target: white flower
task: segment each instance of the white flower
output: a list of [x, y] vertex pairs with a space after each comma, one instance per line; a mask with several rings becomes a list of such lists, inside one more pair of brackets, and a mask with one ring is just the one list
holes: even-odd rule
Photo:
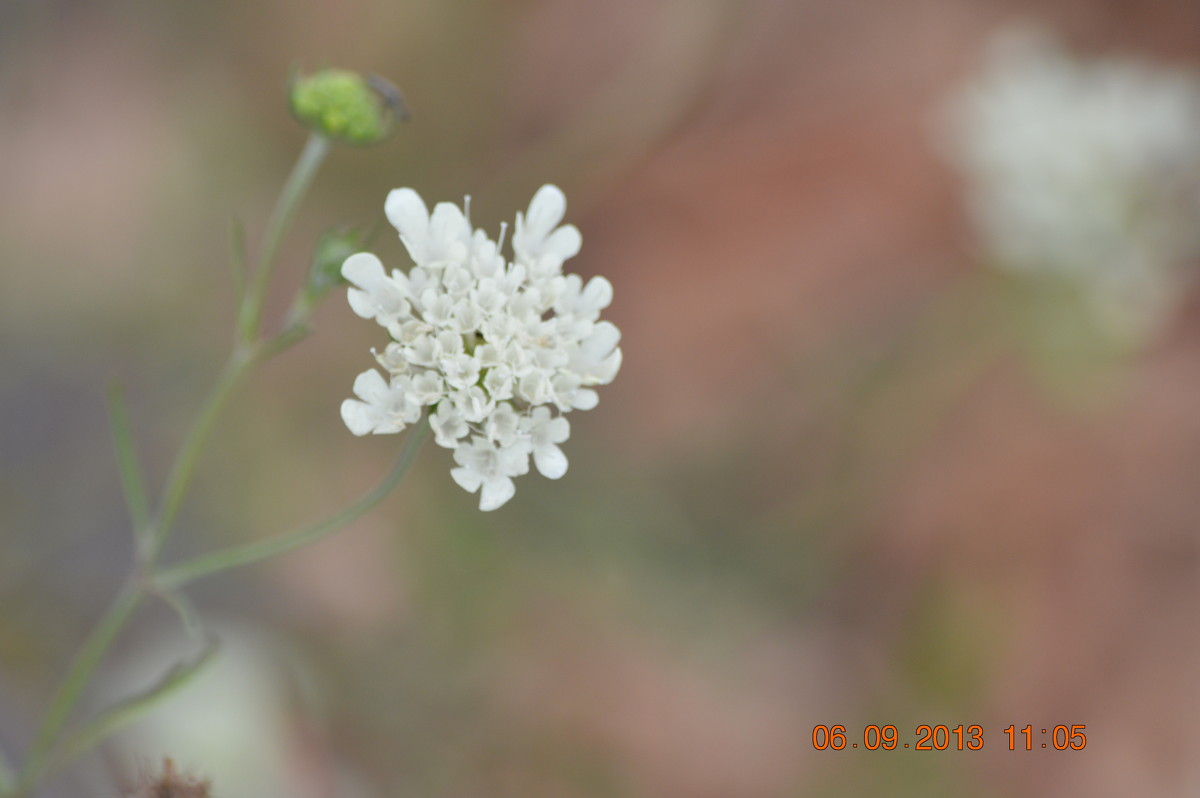
[[360, 400], [348, 399], [343, 402], [341, 408], [342, 417], [348, 428], [356, 435], [396, 433], [420, 418], [420, 404], [413, 399], [409, 377], [393, 377], [389, 385], [376, 370], [372, 369], [360, 374], [355, 381], [353, 390]]
[[[147, 702], [145, 715], [110, 739], [112, 760], [137, 769], [168, 756], [203, 765], [204, 771], [221, 785], [221, 796], [279, 796], [310, 795], [307, 779], [294, 768], [294, 751], [288, 741], [299, 717], [313, 717], [307, 700], [297, 700], [311, 678], [301, 650], [295, 649], [270, 626], [205, 617], [204, 626], [214, 632], [220, 642], [218, 654], [188, 681], [187, 689], [175, 691], [162, 701]], [[149, 629], [94, 686], [99, 708], [127, 699], [167, 673], [177, 673], [182, 656], [197, 646], [197, 641], [176, 624]], [[127, 794], [156, 795], [207, 794], [208, 790], [144, 790]], [[339, 782], [349, 774], [336, 774]]]
[[489, 369], [483, 379], [483, 386], [491, 397], [499, 401], [507, 400], [513, 398], [513, 385], [514, 381], [512, 369], [505, 364], [497, 364]]
[[601, 311], [611, 303], [613, 295], [612, 283], [600, 276], [593, 277], [584, 288], [582, 280], [578, 275], [571, 274], [562, 278], [559, 296], [554, 300], [554, 309], [559, 316], [574, 316], [592, 321], [597, 319]]
[[381, 325], [388, 326], [401, 317], [408, 315], [410, 307], [406, 299], [405, 286], [403, 282], [385, 275], [382, 265], [378, 258], [369, 253], [359, 253], [349, 257], [343, 264], [342, 275], [355, 287], [348, 290], [348, 300], [355, 313], [363, 318], [376, 319]]
[[442, 377], [434, 371], [425, 371], [414, 376], [411, 381], [410, 398], [416, 405], [433, 405], [440, 401], [445, 394]]
[[515, 494], [515, 487], [511, 478], [528, 472], [528, 452], [519, 446], [498, 447], [483, 438], [476, 436], [467, 444], [461, 444], [454, 450], [454, 460], [461, 467], [452, 469], [451, 474], [455, 481], [468, 492], [480, 491], [480, 509], [486, 511], [496, 509], [508, 501]]
[[454, 389], [466, 390], [472, 386], [479, 380], [480, 372], [480, 362], [474, 357], [463, 352], [449, 357], [443, 358], [441, 362], [442, 370], [446, 376], [446, 382]]
[[1008, 31], [992, 45], [984, 71], [952, 99], [946, 119], [951, 153], [968, 181], [970, 209], [983, 242], [999, 268], [1068, 285], [1080, 295], [1100, 329], [1115, 339], [1135, 343], [1148, 339], [1167, 319], [1183, 287], [1180, 267], [1200, 254], [1200, 77], [1128, 59], [1106, 58], [1087, 60], [1072, 58], [1044, 31]]
[[454, 205], [447, 203], [438, 204], [431, 219], [424, 202], [413, 189], [404, 188], [390, 192], [385, 203], [385, 214], [397, 231], [415, 263], [422, 266], [435, 266], [450, 261], [460, 262], [466, 258], [470, 241], [470, 227], [461, 211]]
[[486, 421], [488, 417], [496, 408], [496, 402], [488, 396], [486, 391], [478, 386], [473, 386], [465, 390], [456, 391], [453, 395], [454, 402], [458, 410], [469, 423], [480, 424]]
[[508, 403], [499, 403], [494, 410], [486, 419], [484, 423], [484, 429], [489, 440], [501, 447], [510, 447], [518, 443], [521, 424], [521, 419]]
[[606, 384], [612, 380], [619, 369], [622, 358], [621, 351], [617, 346], [620, 339], [619, 330], [609, 322], [600, 322], [593, 327], [588, 337], [581, 341], [572, 354], [571, 363], [571, 370], [582, 378], [582, 384], [589, 385]]
[[577, 254], [581, 246], [581, 235], [573, 225], [557, 226], [565, 214], [566, 200], [560, 189], [552, 185], [545, 185], [535, 193], [525, 215], [517, 214], [513, 238], [513, 248], [518, 261], [539, 274], [557, 271], [565, 260]]
[[549, 378], [545, 372], [540, 370], [531, 370], [519, 379], [517, 387], [517, 395], [531, 405], [538, 405], [549, 401], [552, 396], [551, 384]]
[[457, 448], [457, 440], [469, 434], [469, 428], [465, 419], [451, 401], [444, 400], [437, 405], [437, 409], [430, 417], [430, 423], [435, 435], [437, 444], [446, 448]]
[[375, 360], [392, 375], [390, 385], [375, 371], [362, 374], [354, 386], [359, 399], [344, 402], [343, 417], [354, 434], [394, 432], [419, 419], [423, 407], [431, 407], [429, 420], [438, 445], [454, 451], [453, 479], [468, 491], [479, 491], [481, 510], [497, 509], [515, 494], [512, 478], [528, 472], [530, 454], [541, 475], [557, 480], [567, 471], [567, 459], [559, 446], [569, 438], [570, 426], [562, 414], [594, 407], [599, 399], [593, 387], [611, 382], [622, 364], [618, 329], [598, 316], [612, 302], [612, 285], [601, 276], [585, 283], [579, 276], [562, 274], [563, 262], [578, 253], [582, 239], [573, 225], [560, 225], [567, 205], [560, 189], [546, 185], [537, 192], [525, 213], [517, 213], [512, 240], [513, 260], [507, 263], [498, 245], [481, 230], [472, 230], [466, 213], [447, 203], [438, 204], [431, 215], [422, 199], [411, 188], [391, 191], [384, 208], [415, 264], [408, 272], [386, 275], [378, 258], [368, 253], [353, 255], [343, 266], [343, 273], [353, 284], [348, 297], [355, 312], [380, 324], [393, 338]]
[[387, 345], [382, 353], [371, 350], [378, 364], [388, 372], [394, 375], [400, 375], [409, 373], [409, 363], [400, 344], [393, 341]]
[[535, 464], [539, 472], [544, 476], [551, 479], [558, 479], [566, 473], [568, 463], [567, 459], [557, 444], [565, 442], [569, 436], [569, 422], [563, 417], [551, 417], [549, 409], [545, 405], [534, 409], [531, 415], [524, 420], [523, 427], [529, 436]]

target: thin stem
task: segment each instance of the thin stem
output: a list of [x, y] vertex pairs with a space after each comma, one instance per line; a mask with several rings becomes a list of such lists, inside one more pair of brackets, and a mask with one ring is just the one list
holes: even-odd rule
[[321, 523], [265, 541], [252, 543], [209, 554], [161, 571], [155, 577], [156, 584], [168, 590], [173, 590], [202, 577], [232, 568], [268, 559], [325, 538], [354, 521], [381, 501], [393, 490], [410, 468], [417, 452], [430, 430], [427, 419], [411, 431], [390, 471], [374, 489], [350, 506]]
[[141, 585], [132, 580], [122, 589], [77, 656], [52, 702], [39, 728], [19, 779], [15, 795], [26, 795], [42, 776], [53, 748], [64, 725], [99, 663], [145, 595]]
[[195, 423], [184, 442], [170, 472], [147, 550], [142, 553], [143, 563], [148, 564], [155, 562], [165, 544], [191, 479], [193, 472], [219, 414], [246, 373], [259, 357], [256, 349], [239, 346], [235, 349], [216, 384], [211, 391]]
[[120, 388], [114, 383], [109, 386], [108, 401], [110, 427], [116, 453], [118, 468], [136, 538], [139, 542], [148, 532], [150, 520], [149, 504], [146, 497], [145, 482], [133, 439], [127, 406]]
[[262, 357], [257, 342], [264, 298], [281, 242], [301, 200], [307, 191], [330, 147], [329, 140], [312, 133], [283, 187], [270, 217], [253, 283], [243, 298], [239, 312], [239, 340], [217, 384], [213, 389], [196, 423], [185, 442], [173, 466], [164, 491], [162, 503], [145, 552], [141, 552], [144, 564], [151, 565], [157, 560], [168, 537], [197, 462], [216, 418], [245, 373]]
[[260, 330], [263, 305], [267, 288], [281, 242], [298, 206], [330, 148], [329, 140], [313, 132], [309, 138], [282, 190], [270, 217], [252, 283], [243, 300], [239, 317], [240, 340], [247, 342], [255, 340]]
[[132, 578], [120, 592], [75, 659], [39, 728], [25, 765], [9, 798], [24, 798], [47, 772], [63, 727], [99, 664], [137, 607], [150, 593], [171, 591], [204, 576], [267, 559], [317, 541], [330, 535], [356, 520], [388, 496], [409, 470], [421, 445], [430, 432], [427, 418], [411, 431], [390, 471], [374, 489], [350, 506], [321, 523], [275, 539], [210, 554], [160, 572], [150, 582]]
[[210, 636], [206, 638], [203, 649], [193, 658], [175, 663], [158, 681], [143, 691], [128, 697], [110, 707], [72, 731], [58, 748], [44, 770], [47, 775], [55, 773], [61, 766], [88, 751], [109, 736], [139, 719], [161, 702], [194, 680], [213, 659], [219, 648], [218, 638]]
[[302, 289], [297, 295], [287, 316], [283, 329], [272, 337], [263, 341], [261, 345], [260, 357], [264, 360], [268, 359], [298, 343], [310, 334], [312, 330], [310, 323], [312, 308], [311, 300]]
[[[152, 571], [166, 543], [195, 468], [219, 414], [250, 369], [259, 362], [299, 341], [307, 331], [307, 316], [292, 320], [288, 329], [266, 343], [259, 339], [263, 303], [281, 241], [330, 146], [327, 140], [315, 134], [309, 138], [272, 211], [252, 285], [239, 298], [238, 338], [232, 353], [182, 445], [169, 474], [157, 513], [152, 521], [139, 520], [139, 496], [134, 492], [130, 502], [136, 528], [145, 534], [139, 537], [135, 572], [91, 634], [71, 666], [40, 725], [15, 786], [6, 783], [8, 774], [0, 768], [0, 797], [15, 798], [29, 795], [46, 773], [55, 750], [59, 747], [63, 727], [99, 664], [137, 607], [157, 586], [147, 582], [144, 575]], [[384, 495], [366, 497], [357, 512], [336, 516], [328, 524], [344, 525], [381, 500]], [[124, 416], [114, 416], [118, 450], [125, 442]], [[123, 478], [133, 472], [122, 459]], [[236, 249], [240, 247], [240, 232], [235, 234]]]

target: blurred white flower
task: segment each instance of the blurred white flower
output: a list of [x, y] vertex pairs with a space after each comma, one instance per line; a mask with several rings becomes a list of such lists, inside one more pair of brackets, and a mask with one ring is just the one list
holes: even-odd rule
[[[119, 760], [136, 768], [172, 757], [181, 769], [211, 779], [219, 795], [314, 795], [303, 784], [292, 747], [295, 737], [292, 700], [300, 676], [293, 665], [295, 656], [263, 628], [240, 623], [218, 622], [209, 625], [221, 643], [214, 660], [188, 685], [113, 739]], [[161, 632], [141, 646], [100, 685], [99, 694], [108, 704], [146, 687], [199, 645], [180, 631]]]
[[951, 152], [968, 182], [970, 210], [984, 245], [999, 268], [1060, 281], [1078, 292], [1101, 331], [1133, 345], [1148, 340], [1169, 318], [1190, 261], [1200, 255], [1200, 77], [1124, 58], [1077, 59], [1064, 52], [1048, 34], [1032, 28], [1002, 33], [989, 49], [984, 70], [951, 100], [948, 116]]
[[375, 360], [391, 377], [387, 382], [375, 369], [362, 373], [354, 383], [356, 398], [342, 403], [342, 418], [354, 435], [396, 433], [418, 420], [427, 405], [437, 445], [454, 450], [453, 478], [463, 489], [480, 493], [480, 509], [491, 510], [505, 504], [516, 492], [512, 478], [527, 473], [531, 454], [539, 472], [551, 479], [563, 476], [568, 462], [559, 445], [569, 438], [570, 427], [562, 413], [593, 408], [599, 399], [592, 387], [611, 382], [621, 366], [620, 332], [598, 316], [612, 301], [612, 285], [601, 276], [584, 283], [578, 275], [563, 275], [563, 262], [579, 252], [582, 237], [573, 225], [561, 225], [567, 203], [560, 189], [548, 184], [537, 191], [527, 210], [515, 216], [512, 262], [502, 256], [503, 228], [499, 243], [472, 227], [466, 213], [450, 203], [439, 203], [431, 213], [413, 189], [391, 191], [384, 208], [415, 264], [407, 273], [394, 269], [389, 276], [376, 256], [361, 252], [346, 259], [341, 272], [352, 285], [347, 296], [354, 312], [383, 326], [393, 339]]

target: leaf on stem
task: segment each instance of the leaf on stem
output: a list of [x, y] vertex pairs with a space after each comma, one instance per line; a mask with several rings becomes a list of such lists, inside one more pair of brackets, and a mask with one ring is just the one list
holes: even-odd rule
[[160, 680], [149, 688], [118, 703], [86, 722], [70, 735], [60, 751], [59, 761], [68, 761], [84, 753], [111, 735], [140, 718], [161, 702], [188, 684], [214, 659], [219, 647], [219, 642], [216, 637], [208, 636], [203, 648], [194, 658], [179, 662], [166, 672]]
[[183, 593], [167, 589], [160, 589], [154, 591], [179, 617], [186, 634], [193, 639], [205, 639], [205, 632], [201, 621], [195, 608]]
[[137, 457], [130, 427], [128, 409], [120, 388], [115, 382], [109, 384], [108, 397], [108, 406], [110, 426], [117, 457], [117, 462], [127, 505], [136, 534], [141, 538], [149, 529], [149, 506], [146, 496], [145, 483]]
[[325, 232], [318, 241], [314, 249], [305, 291], [310, 304], [314, 303], [335, 287], [345, 282], [340, 271], [343, 263], [352, 255], [363, 250], [366, 238], [362, 231], [352, 227], [338, 226]]

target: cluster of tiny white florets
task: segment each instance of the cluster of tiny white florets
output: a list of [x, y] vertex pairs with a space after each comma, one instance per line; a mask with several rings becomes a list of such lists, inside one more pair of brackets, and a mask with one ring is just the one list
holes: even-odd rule
[[1200, 254], [1200, 78], [1195, 74], [1122, 57], [1078, 58], [1066, 52], [1049, 33], [1033, 27], [1004, 31], [991, 46], [985, 69], [955, 96], [948, 111], [952, 153], [967, 178], [973, 216], [985, 245], [998, 267], [1031, 275], [1043, 275], [1076, 286], [1102, 328], [1132, 342], [1149, 337], [1165, 320], [1183, 285], [1182, 267]]
[[346, 259], [341, 272], [352, 285], [347, 295], [353, 312], [386, 328], [392, 339], [382, 352], [372, 350], [386, 377], [373, 368], [360, 374], [353, 385], [357, 398], [344, 401], [340, 412], [354, 435], [397, 433], [420, 419], [426, 407], [437, 444], [454, 451], [453, 479], [468, 492], [480, 491], [480, 509], [495, 510], [514, 495], [513, 477], [528, 473], [530, 455], [540, 473], [555, 480], [565, 473], [568, 461], [559, 447], [570, 435], [566, 412], [594, 408], [599, 400], [593, 386], [610, 383], [620, 367], [619, 330], [598, 315], [612, 300], [612, 284], [598, 275], [585, 284], [577, 274], [562, 274], [563, 262], [579, 252], [582, 237], [574, 225], [559, 226], [565, 212], [565, 198], [557, 186], [545, 185], [535, 194], [525, 214], [516, 213], [511, 262], [501, 254], [505, 229], [502, 225], [499, 242], [472, 228], [467, 214], [452, 203], [439, 203], [431, 214], [417, 192], [407, 188], [390, 191], [384, 208], [415, 264], [407, 274], [395, 269], [388, 275], [376, 255], [361, 252]]

